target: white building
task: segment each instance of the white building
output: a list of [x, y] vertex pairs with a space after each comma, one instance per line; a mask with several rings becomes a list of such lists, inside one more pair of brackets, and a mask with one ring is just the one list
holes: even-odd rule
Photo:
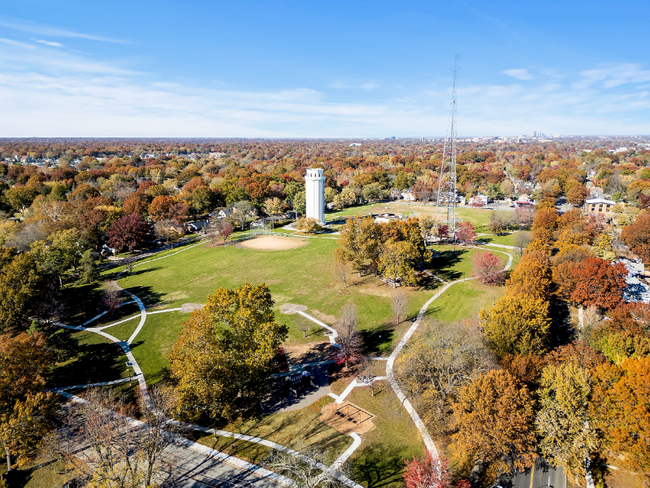
[[306, 201], [306, 217], [315, 219], [322, 224], [325, 224], [324, 206], [325, 202], [324, 193], [325, 177], [323, 173], [323, 169], [315, 168], [317, 169], [307, 169], [305, 179]]

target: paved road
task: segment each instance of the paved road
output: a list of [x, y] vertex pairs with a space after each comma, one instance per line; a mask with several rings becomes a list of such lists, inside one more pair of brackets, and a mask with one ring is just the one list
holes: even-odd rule
[[206, 487], [233, 488], [243, 488], [247, 487], [258, 488], [277, 488], [285, 486], [270, 479], [261, 477], [251, 472], [230, 465], [220, 460], [201, 456], [189, 449], [170, 445], [165, 452], [167, 461], [176, 466], [176, 474], [179, 478], [174, 485], [184, 488], [202, 488]]
[[536, 467], [524, 473], [520, 473], [516, 474], [512, 482], [514, 488], [567, 488], [567, 479], [562, 467], [556, 469], [552, 467], [537, 463]]

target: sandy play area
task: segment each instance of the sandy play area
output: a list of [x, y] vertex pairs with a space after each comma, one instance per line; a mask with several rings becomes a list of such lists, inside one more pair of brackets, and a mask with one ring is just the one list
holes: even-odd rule
[[359, 434], [366, 432], [374, 427], [372, 420], [374, 415], [349, 402], [346, 401], [341, 404], [333, 403], [326, 405], [321, 411], [320, 421], [328, 425], [343, 434], [348, 435], [352, 432]]
[[308, 239], [293, 238], [273, 236], [263, 236], [248, 240], [237, 244], [236, 247], [240, 248], [271, 251], [288, 250], [302, 247], [308, 243]]

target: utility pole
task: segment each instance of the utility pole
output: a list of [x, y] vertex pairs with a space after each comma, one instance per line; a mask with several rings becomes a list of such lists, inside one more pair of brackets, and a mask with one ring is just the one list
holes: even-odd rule
[[443, 156], [440, 170], [438, 191], [436, 209], [436, 217], [439, 223], [442, 220], [440, 214], [442, 206], [446, 207], [446, 216], [445, 223], [448, 225], [453, 237], [454, 244], [456, 240], [456, 210], [457, 190], [456, 186], [457, 178], [456, 164], [457, 152], [457, 109], [456, 98], [457, 94], [456, 89], [457, 75], [460, 68], [460, 55], [456, 54], [454, 64], [452, 94], [450, 106], [450, 121], [449, 132], [444, 145]]

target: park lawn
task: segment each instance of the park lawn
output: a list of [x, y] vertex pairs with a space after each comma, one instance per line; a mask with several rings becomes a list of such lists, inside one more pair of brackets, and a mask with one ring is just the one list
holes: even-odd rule
[[346, 400], [375, 415], [372, 421], [375, 427], [361, 436], [362, 444], [353, 454], [348, 463], [352, 479], [366, 487], [403, 487], [402, 471], [404, 466], [404, 460], [425, 455], [425, 447], [420, 434], [406, 410], [402, 405], [386, 381], [377, 381], [375, 385], [375, 394], [374, 398], [369, 387], [354, 388]]
[[[438, 257], [433, 258], [430, 270], [438, 276], [447, 281], [454, 281], [459, 279], [472, 277], [473, 258], [477, 253], [485, 251], [479, 249], [460, 246], [444, 245], [436, 245], [431, 247], [431, 250], [438, 253]], [[504, 267], [507, 263], [508, 259], [506, 255], [499, 252], [495, 252], [501, 261]], [[493, 251], [497, 251], [487, 248], [486, 250]]]
[[139, 312], [138, 314], [133, 316], [126, 322], [104, 329], [103, 331], [124, 342], [126, 342], [133, 333], [138, 326], [141, 315]]
[[[32, 461], [25, 468], [13, 471], [8, 486], [19, 486], [23, 488], [54, 488], [63, 487], [76, 476], [75, 472], [66, 468], [64, 461], [56, 458], [49, 454], [42, 454]], [[6, 462], [0, 465], [0, 476], [5, 475], [6, 471]]]
[[[270, 414], [256, 420], [238, 421], [217, 427], [222, 430], [259, 437], [299, 451], [308, 450], [312, 447], [324, 452], [326, 463], [330, 464], [352, 444], [352, 439], [323, 423], [319, 419], [323, 406], [333, 402], [332, 397], [327, 396], [300, 410]], [[262, 456], [270, 452], [267, 448], [251, 443], [243, 441], [235, 441], [231, 438], [222, 438], [219, 445], [225, 448], [225, 452], [244, 458], [253, 462], [259, 462]], [[211, 434], [200, 438], [199, 442], [211, 446], [216, 439]]]
[[[371, 204], [348, 208], [341, 211], [326, 214], [326, 220], [336, 220], [341, 217], [352, 215], [366, 216], [369, 214], [389, 213], [398, 214], [405, 216], [419, 217], [427, 215], [436, 216], [437, 211], [446, 218], [445, 208], [438, 209], [434, 204], [425, 205], [421, 203], [410, 203], [402, 201], [396, 202], [387, 202]], [[461, 220], [471, 222], [476, 228], [476, 232], [486, 232], [490, 223], [490, 214], [493, 210], [487, 209], [461, 206], [456, 208], [456, 217]]]
[[516, 239], [519, 234], [524, 233], [528, 233], [525, 231], [517, 231], [509, 234], [497, 235], [493, 234], [489, 235], [483, 235], [476, 239], [480, 242], [496, 244], [511, 246], [515, 246]]
[[[148, 308], [162, 309], [179, 307], [184, 303], [205, 303], [207, 296], [220, 287], [234, 288], [248, 282], [255, 284], [265, 282], [269, 287], [276, 304], [276, 320], [289, 326], [289, 344], [312, 342], [314, 338], [306, 336], [297, 328], [298, 315], [282, 315], [278, 308], [285, 303], [294, 303], [308, 306], [308, 312], [327, 323], [334, 323], [344, 303], [353, 302], [358, 308], [360, 328], [371, 333], [377, 330], [390, 330], [394, 324], [390, 305], [393, 289], [377, 280], [373, 275], [360, 277], [351, 272], [347, 289], [334, 277], [332, 252], [337, 245], [336, 239], [310, 239], [305, 247], [284, 251], [262, 251], [246, 249], [238, 249], [233, 246], [223, 247], [198, 246], [166, 259], [142, 263], [134, 269], [133, 273], [120, 279], [120, 285], [142, 298]], [[406, 289], [410, 299], [409, 314], [414, 314], [432, 292], [426, 290]], [[375, 344], [376, 352], [386, 352], [392, 348], [393, 335], [379, 332], [375, 336], [382, 335], [380, 343]], [[168, 327], [178, 331], [178, 324], [174, 322], [176, 314], [160, 314], [155, 320], [166, 323]]]
[[463, 319], [477, 319], [481, 309], [486, 309], [492, 306], [494, 301], [503, 295], [505, 288], [501, 286], [489, 286], [481, 284], [478, 280], [472, 280], [464, 282], [458, 283], [453, 285], [431, 304], [426, 315], [431, 318], [446, 322], [457, 322]]
[[56, 364], [49, 376], [48, 387], [60, 387], [108, 381], [129, 377], [133, 375], [133, 370], [125, 365], [127, 360], [120, 346], [97, 334], [85, 331], [77, 332], [61, 329], [50, 341], [55, 344], [56, 349], [70, 351], [71, 357]]
[[154, 384], [165, 378], [168, 366], [168, 355], [171, 348], [182, 329], [182, 323], [188, 319], [191, 314], [176, 312], [148, 315], [145, 324], [131, 346], [132, 353], [140, 366], [149, 386]]

